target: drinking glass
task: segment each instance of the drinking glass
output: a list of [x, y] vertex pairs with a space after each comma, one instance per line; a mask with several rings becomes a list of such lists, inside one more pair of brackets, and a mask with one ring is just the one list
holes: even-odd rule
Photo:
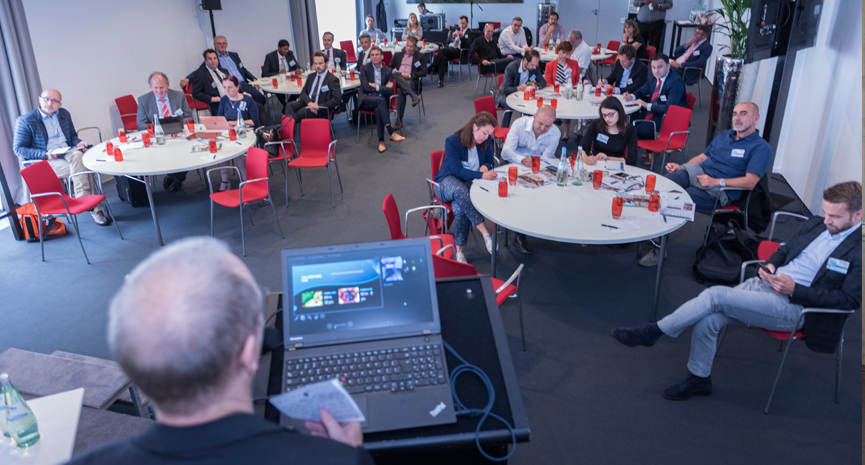
[[114, 145], [110, 141], [106, 143], [106, 149], [107, 155], [112, 156], [114, 155]]
[[603, 171], [600, 170], [596, 170], [592, 172], [592, 180], [593, 188], [596, 190], [600, 189], [600, 188], [602, 184], [603, 175]]
[[539, 108], [543, 106], [544, 101], [543, 97], [538, 97], [537, 100], [537, 107]]
[[646, 193], [651, 194], [655, 190], [656, 180], [656, 176], [654, 175], [648, 175], [646, 178], [645, 185], [645, 189]]
[[190, 133], [194, 133], [195, 131], [194, 120], [191, 118], [187, 118], [186, 121], [187, 127]]
[[427, 45], [427, 40], [425, 39], [423, 39], [423, 46], [426, 47]]
[[571, 170], [573, 170], [574, 169], [577, 158], [579, 156], [579, 152], [575, 151], [571, 152], [569, 161]]
[[510, 166], [508, 172], [508, 179], [510, 184], [512, 185], [516, 185], [518, 174], [518, 170], [516, 166]]
[[354, 70], [350, 70], [349, 72], [350, 80], [355, 80], [355, 72]]
[[508, 195], [508, 182], [507, 178], [503, 177], [499, 177], [498, 180], [498, 196], [501, 197], [507, 197]]
[[532, 156], [531, 159], [532, 173], [536, 173], [535, 174], [539, 173], [540, 167], [540, 157], [538, 156]]
[[118, 129], [119, 141], [122, 143], [126, 143], [127, 141], [125, 130], [121, 128], [122, 129]]
[[613, 199], [612, 206], [612, 215], [613, 219], [621, 219], [622, 210], [624, 205], [624, 198], [617, 194]]
[[554, 82], [554, 91], [555, 93], [559, 93], [560, 91], [560, 85], [557, 81], [555, 84]]
[[652, 191], [649, 202], [648, 209], [651, 212], [658, 212], [660, 207], [660, 197], [658, 191]]
[[276, 77], [272, 78], [272, 84], [275, 90], [278, 86], [278, 79], [279, 78]]
[[151, 137], [155, 137], [155, 133], [154, 126], [153, 124], [147, 124], [146, 127], [147, 132]]
[[122, 152], [120, 148], [118, 147], [114, 149], [114, 157], [116, 162], [122, 162], [123, 160]]
[[151, 145], [151, 140], [150, 136], [147, 132], [143, 132], [145, 133], [142, 133], [142, 141], [144, 145], [144, 147], [150, 147]]
[[214, 154], [217, 153], [217, 144], [215, 139], [210, 139], [209, 142], [209, 149], [210, 153]]
[[527, 88], [526, 90], [524, 90], [523, 96], [524, 100], [528, 101], [530, 98], [530, 92]]
[[549, 51], [549, 44], [547, 41], [544, 45], [544, 49], [545, 51]]
[[551, 100], [551, 106], [555, 109], [557, 109], [557, 100], [558, 99], [554, 98], [552, 99]]
[[228, 132], [229, 138], [232, 141], [236, 141], [237, 139], [237, 133], [235, 129], [236, 128], [230, 128]]

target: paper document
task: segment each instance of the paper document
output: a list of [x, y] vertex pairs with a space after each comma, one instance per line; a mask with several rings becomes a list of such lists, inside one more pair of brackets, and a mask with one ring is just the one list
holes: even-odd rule
[[624, 171], [625, 167], [625, 163], [623, 161], [611, 160], [605, 160], [606, 168], [609, 171]]
[[349, 394], [343, 387], [338, 379], [334, 378], [329, 380], [304, 386], [270, 399], [270, 403], [283, 413], [292, 418], [303, 420], [320, 421], [319, 408], [326, 408], [334, 417], [340, 423], [352, 421], [365, 421], [365, 417]]
[[614, 176], [609, 176], [604, 178], [603, 179], [602, 184], [606, 187], [615, 191], [621, 192], [625, 192], [638, 189], [640, 188], [640, 184], [634, 180], [628, 179], [622, 179], [618, 177]]
[[[120, 144], [115, 147], [121, 149], [121, 151], [125, 151], [135, 149], [140, 149], [144, 148], [144, 146], [143, 142], [137, 142], [139, 143], [134, 143]], [[153, 140], [154, 145], [155, 144], [155, 140]]]
[[53, 150], [46, 152], [50, 155], [63, 155], [69, 153], [69, 152], [78, 149], [75, 147], [64, 147], [60, 148], [54, 149]]
[[686, 219], [690, 221], [694, 221], [695, 209], [695, 204], [692, 202], [686, 202], [682, 193], [662, 192], [660, 195], [660, 214], [664, 216]]
[[641, 229], [639, 226], [623, 218], [617, 219], [613, 219], [611, 215], [606, 217], [604, 224], [600, 226], [602, 229], [606, 229], [613, 234], [616, 235]]

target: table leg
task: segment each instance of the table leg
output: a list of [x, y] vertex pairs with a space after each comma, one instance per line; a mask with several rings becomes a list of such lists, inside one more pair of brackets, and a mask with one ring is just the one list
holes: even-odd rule
[[158, 240], [160, 246], [164, 245], [158, 220], [152, 193], [151, 181], [150, 176], [145, 176], [144, 181], [149, 202], [156, 231]]
[[662, 278], [662, 270], [668, 235], [663, 235], [661, 239], [657, 269], [652, 311], [650, 322], [655, 322], [657, 319], [657, 312], [659, 299], [661, 276]]
[[498, 228], [496, 224], [492, 222], [492, 233], [491, 231], [492, 239], [491, 266], [491, 276], [496, 278], [497, 256], [497, 232]]

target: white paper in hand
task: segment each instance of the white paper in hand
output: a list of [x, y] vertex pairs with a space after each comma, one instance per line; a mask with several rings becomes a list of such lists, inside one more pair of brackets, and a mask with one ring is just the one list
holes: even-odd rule
[[289, 417], [302, 420], [320, 421], [319, 408], [326, 408], [338, 422], [342, 423], [352, 421], [365, 421], [365, 417], [349, 394], [336, 378], [330, 380], [308, 385], [270, 399], [270, 401], [276, 408]]

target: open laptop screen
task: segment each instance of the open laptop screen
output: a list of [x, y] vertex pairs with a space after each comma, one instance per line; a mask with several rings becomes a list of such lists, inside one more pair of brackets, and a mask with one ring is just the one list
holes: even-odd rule
[[438, 311], [429, 239], [417, 239], [287, 250], [282, 251], [283, 279], [283, 300], [286, 348], [368, 340], [435, 333], [439, 332]]

